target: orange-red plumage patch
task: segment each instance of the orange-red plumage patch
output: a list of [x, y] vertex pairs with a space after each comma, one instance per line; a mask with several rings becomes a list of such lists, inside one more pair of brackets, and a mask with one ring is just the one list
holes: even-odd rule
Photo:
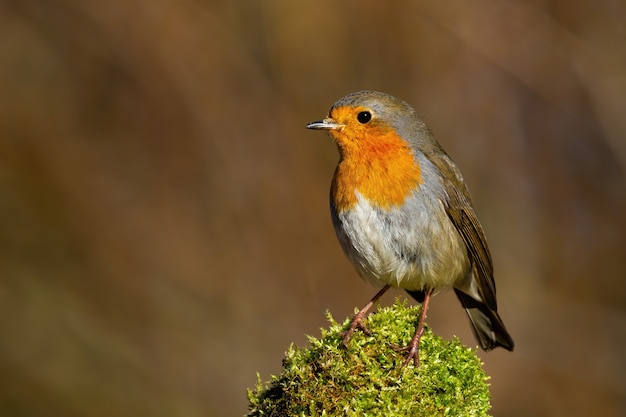
[[368, 124], [359, 124], [355, 117], [362, 108], [345, 106], [333, 109], [330, 116], [334, 120], [345, 125], [343, 128], [330, 131], [340, 150], [341, 158], [334, 175], [331, 192], [336, 207], [340, 211], [352, 208], [357, 202], [355, 192], [356, 190], [372, 204], [385, 209], [401, 205], [410, 194], [422, 181], [420, 166], [415, 161], [413, 152], [406, 141], [396, 134], [395, 130], [384, 124], [373, 121]]

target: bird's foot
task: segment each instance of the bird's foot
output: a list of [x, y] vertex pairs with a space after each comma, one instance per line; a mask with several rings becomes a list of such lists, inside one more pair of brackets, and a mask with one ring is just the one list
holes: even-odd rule
[[351, 322], [350, 327], [346, 331], [341, 334], [343, 337], [343, 345], [348, 348], [348, 343], [352, 335], [357, 328], [367, 335], [370, 335], [371, 333], [364, 324], [366, 311], [362, 310], [356, 313]]
[[357, 328], [361, 329], [366, 335], [370, 335], [371, 333], [366, 327], [364, 323], [366, 315], [369, 310], [380, 297], [390, 288], [389, 283], [379, 290], [375, 296], [357, 313], [356, 313], [351, 322], [350, 326], [347, 331], [342, 333], [343, 339], [343, 345], [347, 347], [349, 340], [354, 332]]
[[396, 345], [392, 345], [392, 348], [398, 352], [408, 352], [407, 357], [402, 366], [407, 366], [413, 359], [414, 366], [419, 368], [419, 348], [421, 337], [424, 331], [423, 327], [418, 329], [408, 345], [404, 347], [401, 347]]

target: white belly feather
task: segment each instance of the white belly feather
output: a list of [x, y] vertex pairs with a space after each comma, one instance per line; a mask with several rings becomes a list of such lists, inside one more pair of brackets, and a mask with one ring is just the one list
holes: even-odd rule
[[347, 212], [336, 213], [334, 217], [335, 229], [342, 246], [359, 273], [364, 279], [378, 285], [387, 284], [409, 290], [436, 289], [450, 287], [464, 278], [470, 268], [465, 245], [461, 237], [448, 218], [441, 200], [434, 198], [426, 198], [416, 192], [406, 200], [404, 206], [387, 210], [374, 207], [357, 192], [357, 204]]

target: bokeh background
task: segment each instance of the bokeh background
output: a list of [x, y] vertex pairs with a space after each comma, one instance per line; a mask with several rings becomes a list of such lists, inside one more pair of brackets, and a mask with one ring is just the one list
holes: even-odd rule
[[[281, 359], [289, 343], [306, 344], [306, 334], [318, 336], [327, 309], [340, 320], [362, 306], [376, 291], [358, 279], [336, 241], [328, 214], [328, 188], [337, 157], [336, 148], [323, 133], [304, 130], [305, 123], [322, 118], [335, 100], [357, 89], [377, 89], [399, 96], [415, 106], [465, 174], [494, 256], [501, 313], [516, 341], [515, 353], [498, 350], [481, 355], [492, 382], [493, 416], [624, 416], [626, 410], [626, 4], [622, 0], [475, 1], [217, 1], [204, 0], [152, 1], [0, 0], [0, 414], [4, 416], [241, 416], [247, 411], [246, 388], [280, 371]], [[463, 311], [450, 291], [434, 298], [428, 321], [437, 333], [476, 346]], [[388, 305], [401, 292], [395, 292], [381, 301]]]

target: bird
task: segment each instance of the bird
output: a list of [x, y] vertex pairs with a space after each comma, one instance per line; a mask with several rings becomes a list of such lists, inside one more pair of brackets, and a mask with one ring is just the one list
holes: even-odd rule
[[367, 312], [390, 287], [402, 288], [422, 306], [415, 333], [408, 346], [396, 348], [407, 353], [404, 367], [412, 361], [419, 367], [419, 348], [430, 298], [441, 290], [452, 288], [468, 316], [475, 337], [483, 350], [488, 351], [499, 346], [512, 352], [515, 344], [497, 311], [496, 289], [492, 259], [483, 230], [474, 209], [468, 188], [458, 167], [443, 149], [414, 108], [404, 101], [388, 94], [376, 91], [364, 90], [348, 94], [334, 103], [324, 119], [307, 124], [305, 128], [327, 131], [338, 148], [339, 160], [333, 175], [330, 192], [330, 208], [332, 223], [341, 247], [362, 279], [381, 288], [369, 302], [355, 314], [343, 336], [343, 344], [347, 347], [353, 334], [357, 329], [369, 334], [365, 324]]

